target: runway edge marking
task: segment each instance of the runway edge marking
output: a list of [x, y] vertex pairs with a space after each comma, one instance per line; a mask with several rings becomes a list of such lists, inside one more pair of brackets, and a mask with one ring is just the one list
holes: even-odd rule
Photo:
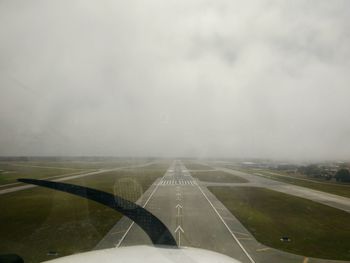
[[[132, 222], [124, 234], [115, 247], [119, 247], [132, 227], [134, 224], [134, 222]], [[158, 182], [150, 195], [142, 207], [145, 208], [148, 203], [158, 188], [160, 184], [160, 182]], [[163, 181], [164, 178], [167, 173], [167, 171], [164, 176], [159, 180], [162, 181]]]
[[235, 235], [228, 226], [222, 217], [218, 212], [212, 203], [204, 192], [198, 184], [197, 185], [200, 191], [209, 203], [220, 219], [225, 226], [227, 228], [231, 235], [237, 243], [248, 258], [251, 262], [252, 263], [256, 263], [252, 257], [249, 254]]

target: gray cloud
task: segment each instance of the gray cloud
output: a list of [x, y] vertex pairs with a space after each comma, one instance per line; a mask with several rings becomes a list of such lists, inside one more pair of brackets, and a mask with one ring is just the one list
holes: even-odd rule
[[350, 35], [349, 20], [350, 4], [348, 0], [244, 1], [198, 1], [128, 1], [29, 1], [0, 1], [0, 88], [0, 155], [127, 155], [255, 157], [304, 159], [348, 159], [350, 155], [349, 89], [350, 77]]

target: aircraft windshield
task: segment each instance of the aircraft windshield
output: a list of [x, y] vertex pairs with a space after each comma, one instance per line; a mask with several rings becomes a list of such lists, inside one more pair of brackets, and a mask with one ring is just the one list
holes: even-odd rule
[[324, 263], [350, 262], [350, 27], [350, 0], [248, 0], [127, 1], [113, 0], [62, 1], [0, 0], [0, 263], [18, 262], [37, 263], [92, 252], [91, 262], [106, 261], [98, 256], [101, 251], [112, 251], [111, 258], [127, 255], [145, 257], [157, 253], [171, 262], [177, 262], [176, 253], [186, 253], [189, 262], [200, 262], [196, 256], [207, 258], [205, 251], [215, 252], [243, 263], [319, 262]]

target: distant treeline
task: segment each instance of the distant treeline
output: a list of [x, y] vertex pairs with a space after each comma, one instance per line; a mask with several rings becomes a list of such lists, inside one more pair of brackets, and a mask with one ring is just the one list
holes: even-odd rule
[[299, 167], [298, 170], [301, 173], [306, 175], [310, 177], [319, 178], [325, 178], [326, 180], [330, 180], [333, 178], [340, 182], [350, 182], [350, 173], [348, 169], [349, 168], [343, 167], [337, 168], [337, 169], [325, 167], [321, 167], [316, 165], [309, 165], [307, 166]]
[[312, 164], [303, 166], [290, 164], [283, 164], [285, 165], [280, 165], [275, 168], [281, 171], [285, 171], [289, 173], [296, 173], [303, 174], [309, 177], [330, 180], [334, 179], [339, 182], [350, 182], [350, 173], [348, 165], [344, 164], [340, 165], [332, 165], [316, 164]]

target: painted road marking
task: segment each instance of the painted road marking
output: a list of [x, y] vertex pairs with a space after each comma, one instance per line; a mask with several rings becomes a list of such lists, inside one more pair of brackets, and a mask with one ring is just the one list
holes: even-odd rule
[[236, 231], [232, 231], [236, 234], [242, 235], [246, 236], [249, 236], [249, 234], [244, 233]]
[[175, 233], [178, 233], [178, 245], [180, 248], [181, 244], [181, 232], [184, 233], [184, 231], [180, 225], [179, 224], [175, 231]]
[[177, 211], [177, 216], [180, 216], [180, 211], [181, 211], [183, 207], [179, 204], [176, 205]]
[[271, 249], [272, 248], [264, 247], [266, 248], [262, 248], [255, 250], [258, 252], [263, 252]]
[[197, 185], [197, 183], [193, 180], [184, 180], [180, 179], [178, 180], [170, 179], [166, 179], [161, 181], [157, 184], [162, 185]]
[[248, 258], [249, 259], [251, 263], [257, 263], [254, 260], [243, 246], [235, 235], [228, 226], [224, 220], [218, 212], [212, 203], [207, 196], [203, 191], [199, 185], [197, 185], [198, 188], [203, 195], [209, 203], [216, 213], [222, 222], [226, 227], [231, 235], [237, 243]]
[[[134, 224], [134, 221], [133, 221], [128, 228], [122, 237], [117, 244], [116, 247], [119, 247], [124, 239], [125, 239], [126, 235], [127, 235]], [[142, 207], [145, 208], [148, 203], [153, 196], [156, 191], [158, 188], [160, 184], [158, 183], [155, 187], [154, 189]], [[165, 178], [165, 174], [161, 179], [160, 181], [161, 181]]]

